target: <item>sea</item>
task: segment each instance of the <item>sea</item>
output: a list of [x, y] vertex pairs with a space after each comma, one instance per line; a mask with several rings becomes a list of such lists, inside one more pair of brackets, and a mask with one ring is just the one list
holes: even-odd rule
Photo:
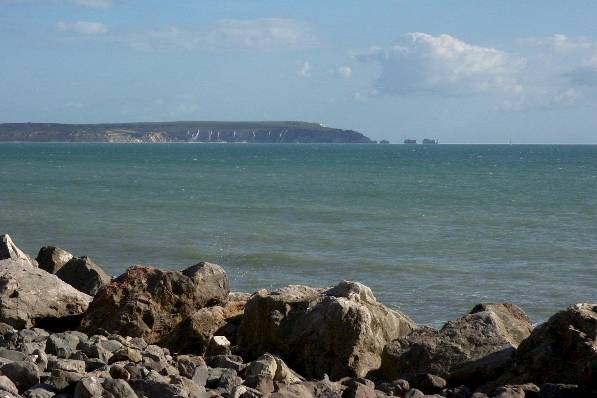
[[183, 269], [203, 260], [220, 264], [228, 271], [233, 291], [252, 292], [260, 288], [275, 289], [292, 283], [326, 288], [346, 279], [369, 285], [378, 300], [411, 316], [416, 322], [437, 327], [468, 312], [476, 303], [512, 302], [520, 306], [535, 322], [542, 322], [555, 312], [577, 302], [597, 302], [597, 146], [522, 145], [224, 144], [89, 144], [67, 143], [1, 143], [0, 148], [0, 233], [10, 233], [19, 248], [35, 256], [42, 245], [60, 246], [78, 256], [87, 255], [115, 276], [133, 265], [146, 264], [168, 269]]

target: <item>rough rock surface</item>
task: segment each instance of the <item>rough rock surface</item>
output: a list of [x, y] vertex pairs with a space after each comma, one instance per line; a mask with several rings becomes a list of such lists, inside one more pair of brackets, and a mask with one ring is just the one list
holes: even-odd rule
[[244, 307], [244, 302], [229, 302], [221, 306], [217, 305], [200, 309], [179, 323], [160, 343], [161, 344], [178, 353], [193, 353], [204, 354], [208, 346], [210, 339], [216, 334], [223, 334], [230, 339], [233, 340], [235, 330], [229, 331], [226, 329], [242, 315]]
[[30, 256], [26, 254], [15, 245], [11, 238], [9, 234], [0, 235], [0, 260], [6, 260], [10, 259], [15, 260], [22, 260], [30, 264], [29, 265], [37, 267], [37, 262], [30, 257]]
[[514, 363], [511, 369], [498, 381], [499, 385], [531, 382], [540, 385], [547, 383], [573, 384], [582, 385], [597, 393], [597, 304], [577, 304], [555, 314], [546, 322], [536, 328], [527, 339], [521, 343], [514, 357]]
[[69, 317], [82, 314], [87, 308], [93, 298], [75, 289], [58, 278], [38, 268], [31, 267], [29, 262], [22, 260], [1, 260], [0, 265], [0, 321], [18, 328], [33, 326], [40, 319]]
[[40, 268], [50, 273], [55, 273], [61, 268], [69, 261], [73, 258], [72, 254], [60, 248], [52, 246], [43, 246], [39, 251], [36, 260]]
[[177, 324], [203, 307], [226, 302], [229, 291], [229, 282], [226, 273], [220, 266], [209, 263], [201, 263], [181, 271], [164, 271], [151, 267], [131, 267], [126, 272], [98, 291], [93, 300], [82, 322], [82, 329], [90, 332], [102, 329], [115, 333], [136, 337], [142, 337], [150, 343], [157, 342], [169, 334]]
[[385, 347], [382, 357], [382, 372], [391, 380], [414, 374], [431, 373], [447, 379], [453, 383], [457, 382], [479, 384], [495, 378], [509, 363], [518, 345], [531, 334], [532, 324], [522, 310], [513, 304], [487, 304], [476, 306], [468, 315], [446, 323], [439, 331], [427, 327], [416, 330], [407, 336], [396, 339]]
[[87, 256], [81, 257], [74, 257], [61, 267], [56, 273], [58, 277], [78, 290], [90, 295], [95, 295], [100, 288], [110, 282], [111, 278], [101, 267], [96, 264]]
[[288, 364], [303, 374], [310, 377], [322, 377], [324, 373], [334, 380], [344, 376], [363, 376], [380, 365], [380, 355], [386, 343], [415, 329], [415, 323], [400, 312], [387, 308], [378, 302], [369, 288], [359, 283], [351, 282], [342, 282], [336, 286], [326, 290], [294, 285], [271, 292], [261, 290], [254, 294], [245, 306], [245, 312], [238, 333], [238, 343], [249, 355], [257, 356], [265, 352], [272, 352], [281, 355]]

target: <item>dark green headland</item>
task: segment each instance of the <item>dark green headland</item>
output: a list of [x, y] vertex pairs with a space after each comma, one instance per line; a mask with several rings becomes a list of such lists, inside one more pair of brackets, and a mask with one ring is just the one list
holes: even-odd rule
[[150, 143], [169, 142], [226, 142], [261, 143], [374, 143], [369, 138], [356, 131], [331, 128], [320, 124], [290, 121], [286, 122], [228, 122], [206, 121], [180, 121], [173, 122], [112, 123], [108, 124], [69, 124], [47, 123], [8, 123], [0, 124], [0, 141], [41, 142], [115, 142], [127, 143], [146, 142]]

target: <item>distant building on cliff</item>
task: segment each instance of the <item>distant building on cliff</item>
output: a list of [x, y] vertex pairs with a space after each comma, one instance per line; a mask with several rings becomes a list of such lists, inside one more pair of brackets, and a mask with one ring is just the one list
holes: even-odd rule
[[439, 139], [435, 138], [426, 138], [421, 142], [424, 144], [437, 144], [439, 143]]
[[417, 140], [415, 139], [405, 139], [404, 142], [404, 144], [417, 144]]

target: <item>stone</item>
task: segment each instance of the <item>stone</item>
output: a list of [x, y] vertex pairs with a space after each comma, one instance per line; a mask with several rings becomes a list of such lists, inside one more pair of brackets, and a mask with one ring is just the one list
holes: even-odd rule
[[499, 385], [531, 382], [537, 385], [541, 385], [545, 383], [570, 384], [582, 386], [588, 390], [597, 392], [597, 304], [584, 303], [571, 306], [566, 309], [555, 314], [544, 323], [535, 328], [529, 337], [520, 344], [514, 358], [512, 367], [495, 384]]
[[102, 397], [104, 390], [101, 383], [97, 378], [93, 377], [83, 377], [76, 385], [74, 394], [74, 398], [93, 398]]
[[461, 384], [477, 386], [497, 377], [509, 364], [516, 349], [523, 339], [529, 335], [532, 329], [532, 323], [524, 313], [515, 305], [507, 303], [478, 305], [469, 314], [455, 320], [447, 322], [439, 331], [426, 327], [414, 331], [407, 336], [396, 339], [386, 346], [382, 355], [382, 370], [386, 377], [391, 380], [410, 375], [430, 373], [445, 378], [452, 384]]
[[434, 375], [426, 373], [427, 374], [417, 374], [407, 378], [411, 387], [418, 389], [422, 391], [426, 394], [435, 394], [439, 392], [446, 387], [447, 383], [445, 379], [439, 376]]
[[0, 235], [0, 260], [21, 260], [25, 264], [33, 267], [37, 267], [37, 262], [30, 257], [30, 256], [26, 254], [15, 245], [11, 238], [9, 234]]
[[31, 362], [25, 361], [17, 361], [15, 362], [8, 363], [0, 367], [0, 373], [10, 379], [20, 391], [25, 391], [30, 387], [40, 382], [40, 376], [38, 367]]
[[578, 385], [570, 384], [564, 384], [546, 383], [541, 386], [541, 398], [570, 398], [595, 397], [595, 394], [591, 393], [587, 391], [582, 391]]
[[55, 273], [58, 277], [78, 290], [87, 294], [94, 296], [101, 287], [111, 282], [111, 277], [99, 266], [92, 261], [89, 257], [85, 256], [81, 257], [74, 257], [70, 260]]
[[269, 354], [265, 354], [248, 365], [245, 371], [245, 376], [250, 377], [255, 376], [266, 377], [270, 378], [274, 381], [288, 384], [301, 382], [302, 378], [288, 367], [281, 358]]
[[265, 352], [275, 352], [283, 356], [286, 362], [294, 369], [308, 377], [320, 378], [327, 373], [333, 380], [346, 376], [364, 376], [371, 370], [379, 368], [381, 362], [380, 355], [385, 344], [414, 330], [416, 326], [413, 321], [398, 311], [387, 308], [378, 302], [369, 288], [359, 283], [345, 281], [328, 290], [293, 285], [271, 292], [261, 290], [254, 294], [245, 306], [244, 313], [238, 332], [238, 344], [248, 354], [255, 357]]
[[109, 361], [109, 364], [120, 361], [126, 361], [136, 363], [141, 362], [143, 358], [140, 350], [128, 347], [124, 347], [119, 350], [115, 352]]
[[55, 276], [40, 269], [32, 267], [22, 260], [1, 260], [0, 265], [0, 320], [17, 328], [32, 328], [36, 323], [50, 320], [58, 322], [83, 314], [91, 301], [91, 297], [75, 289]]
[[229, 340], [224, 336], [212, 336], [208, 343], [205, 354], [206, 358], [208, 356], [225, 355], [230, 354], [230, 348], [231, 344]]
[[315, 391], [312, 385], [308, 383], [302, 383], [300, 384], [280, 385], [277, 391], [268, 396], [270, 398], [315, 398]]
[[55, 355], [60, 358], [69, 358], [75, 352], [80, 341], [77, 336], [69, 333], [56, 333], [50, 335], [46, 341], [46, 351], [47, 353]]
[[105, 391], [111, 394], [115, 398], [139, 398], [135, 392], [127, 382], [122, 379], [113, 379], [107, 378], [102, 382], [102, 386]]
[[86, 365], [84, 361], [78, 360], [58, 358], [54, 360], [49, 360], [48, 365], [48, 369], [51, 370], [57, 369], [65, 371], [79, 373], [83, 374], [86, 370]]
[[369, 386], [359, 383], [352, 383], [345, 389], [342, 395], [342, 398], [376, 398], [377, 395], [374, 389]]
[[206, 362], [210, 367], [214, 367], [227, 368], [232, 369], [238, 372], [242, 371], [246, 366], [246, 365], [242, 363], [242, 358], [238, 356], [232, 355], [218, 355], [216, 356], [206, 357]]
[[402, 396], [410, 389], [410, 385], [408, 381], [403, 379], [398, 379], [391, 382], [387, 382], [381, 383], [377, 386], [377, 389], [383, 392], [388, 395], [393, 396]]
[[32, 387], [23, 393], [25, 398], [51, 398], [56, 396], [54, 389], [51, 385], [45, 384], [39, 384]]
[[121, 379], [127, 381], [131, 378], [131, 376], [129, 372], [126, 368], [119, 364], [114, 364], [110, 366], [109, 370], [110, 376], [114, 379]]
[[52, 246], [45, 246], [40, 249], [36, 258], [36, 260], [40, 268], [50, 273], [54, 274], [59, 270], [69, 261], [73, 258], [72, 254], [60, 248]]
[[19, 392], [17, 386], [7, 377], [3, 375], [0, 375], [0, 391], [5, 391], [10, 393], [14, 395], [18, 395]]
[[226, 300], [229, 292], [229, 282], [226, 273], [220, 266], [209, 263], [201, 263], [181, 271], [164, 271], [151, 267], [131, 267], [124, 274], [113, 280], [97, 292], [81, 324], [83, 331], [96, 331], [100, 329], [132, 337], [142, 337], [149, 343], [158, 342], [170, 333], [174, 327], [200, 308], [221, 303]]
[[58, 369], [54, 369], [51, 373], [50, 377], [45, 381], [51, 385], [58, 390], [62, 391], [72, 387], [73, 392], [76, 384], [84, 376], [78, 373], [65, 371]]
[[209, 371], [208, 367], [204, 365], [196, 366], [190, 378], [193, 382], [199, 386], [203, 387], [206, 386], [208, 378], [209, 378]]
[[135, 393], [146, 398], [179, 398], [187, 396], [184, 392], [182, 386], [179, 384], [169, 384], [169, 380], [165, 379], [160, 380], [154, 379], [146, 379], [144, 380], [137, 379], [129, 381], [129, 384]]
[[25, 361], [29, 359], [28, 355], [25, 354], [19, 351], [7, 349], [5, 348], [0, 348], [0, 358], [3, 358], [8, 359], [11, 361]]
[[178, 324], [170, 334], [159, 343], [179, 353], [193, 353], [202, 355], [206, 353], [207, 347], [213, 335], [226, 331], [230, 322], [237, 322], [237, 318], [242, 315], [244, 303], [230, 302], [223, 305], [218, 305], [202, 308], [194, 312], [187, 318]]
[[179, 370], [179, 374], [187, 378], [192, 379], [194, 372], [197, 367], [203, 367], [207, 368], [206, 364], [203, 358], [199, 356], [181, 355], [177, 357], [176, 362], [177, 369]]

